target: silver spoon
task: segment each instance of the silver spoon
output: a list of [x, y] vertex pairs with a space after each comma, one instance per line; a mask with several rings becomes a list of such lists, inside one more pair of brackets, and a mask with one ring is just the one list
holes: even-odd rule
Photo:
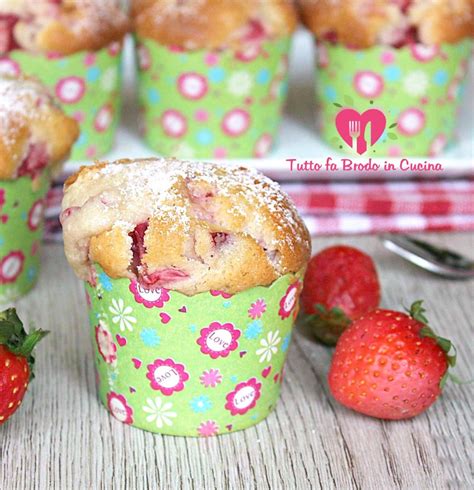
[[439, 248], [423, 241], [405, 235], [387, 234], [383, 234], [380, 238], [387, 249], [419, 267], [441, 276], [454, 279], [467, 279], [474, 278], [474, 262], [471, 260], [453, 251]]

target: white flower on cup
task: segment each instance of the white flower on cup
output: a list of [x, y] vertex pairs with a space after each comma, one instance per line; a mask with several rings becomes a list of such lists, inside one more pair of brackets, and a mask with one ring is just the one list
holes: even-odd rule
[[403, 85], [405, 92], [415, 97], [420, 97], [425, 95], [429, 86], [429, 80], [427, 75], [422, 71], [413, 71], [406, 76], [403, 81]]
[[157, 396], [154, 400], [150, 398], [147, 399], [147, 405], [143, 407], [144, 411], [149, 414], [145, 419], [149, 422], [155, 422], [158, 429], [162, 428], [165, 425], [170, 426], [174, 423], [172, 419], [178, 415], [171, 410], [173, 406], [172, 402], [167, 402], [163, 403], [162, 399]]
[[130, 315], [134, 310], [129, 306], [125, 306], [123, 299], [112, 299], [112, 306], [108, 307], [113, 316], [112, 318], [112, 322], [119, 325], [121, 331], [130, 330], [128, 331], [133, 331], [133, 327], [137, 322], [136, 318]]
[[240, 71], [233, 74], [229, 79], [227, 85], [228, 92], [235, 96], [241, 97], [249, 94], [253, 86], [253, 81], [251, 76], [248, 72], [244, 71]]
[[276, 354], [278, 350], [277, 346], [281, 342], [281, 338], [278, 329], [277, 331], [268, 333], [267, 337], [261, 340], [259, 345], [263, 346], [257, 350], [256, 353], [260, 357], [259, 361], [260, 363], [265, 362], [269, 362], [274, 354]]
[[185, 142], [181, 142], [176, 148], [175, 153], [176, 157], [183, 159], [193, 159], [195, 156], [195, 152], [193, 147], [187, 143]]

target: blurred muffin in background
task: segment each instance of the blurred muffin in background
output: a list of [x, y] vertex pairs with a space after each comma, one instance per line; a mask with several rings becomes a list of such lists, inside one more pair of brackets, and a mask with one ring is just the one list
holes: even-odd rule
[[320, 129], [325, 140], [337, 148], [353, 154], [376, 156], [438, 156], [455, 138], [456, 122], [472, 44], [474, 9], [474, 0], [298, 0], [304, 23], [314, 35], [318, 45], [317, 95]]
[[118, 0], [0, 0], [0, 73], [15, 75], [25, 74], [35, 76], [52, 89], [62, 104], [65, 111], [79, 122], [81, 129], [81, 136], [73, 152], [73, 159], [83, 159], [103, 154], [111, 148], [120, 109], [120, 58], [122, 40], [129, 29], [129, 19]]
[[135, 0], [132, 4], [132, 14], [136, 36], [140, 75], [140, 100], [143, 113], [145, 138], [150, 147], [164, 155], [191, 158], [218, 158], [263, 157], [270, 151], [279, 125], [287, 87], [288, 56], [291, 36], [297, 26], [297, 15], [293, 3], [288, 0], [264, 0], [235, 2], [231, 0]]
[[40, 261], [40, 248], [43, 231], [43, 222], [46, 194], [49, 190], [52, 173], [60, 169], [79, 133], [77, 122], [65, 115], [47, 89], [35, 80], [0, 76], [0, 304], [3, 305], [18, 298], [30, 290], [34, 285], [38, 276]]

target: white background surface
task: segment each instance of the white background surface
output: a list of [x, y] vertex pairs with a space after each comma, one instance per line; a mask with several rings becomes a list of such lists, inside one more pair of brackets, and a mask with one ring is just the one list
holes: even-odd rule
[[[290, 83], [288, 101], [277, 144], [267, 160], [239, 160], [238, 163], [253, 166], [276, 178], [285, 179], [313, 179], [323, 177], [325, 173], [299, 172], [290, 172], [287, 158], [310, 159], [324, 162], [328, 156], [337, 157], [339, 154], [321, 140], [316, 132], [314, 82], [314, 48], [312, 38], [308, 32], [301, 30], [296, 33], [293, 44], [290, 67]], [[105, 157], [109, 159], [144, 157], [157, 155], [140, 140], [138, 132], [138, 104], [136, 96], [136, 81], [132, 42], [127, 42], [124, 64], [124, 104], [123, 115], [114, 150]], [[473, 72], [471, 63], [468, 85], [459, 123], [458, 143], [449, 149], [442, 157], [434, 160], [441, 163], [449, 175], [459, 175], [474, 171], [473, 159], [474, 111], [474, 95]], [[330, 178], [365, 178], [368, 174], [347, 172], [330, 173]], [[405, 178], [414, 176], [408, 172], [387, 174], [380, 171], [377, 175], [370, 173], [370, 177], [378, 177]], [[424, 162], [424, 158], [409, 159], [418, 162]], [[366, 161], [367, 157], [357, 157], [357, 161]], [[420, 174], [426, 177], [426, 173]]]

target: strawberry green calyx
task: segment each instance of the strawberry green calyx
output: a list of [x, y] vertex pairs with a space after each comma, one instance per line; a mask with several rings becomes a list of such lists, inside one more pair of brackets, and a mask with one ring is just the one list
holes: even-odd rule
[[317, 339], [321, 342], [329, 346], [334, 346], [342, 333], [351, 323], [351, 321], [347, 316], [342, 309], [336, 307], [329, 310], [322, 304], [317, 304], [314, 306], [316, 313], [307, 316], [305, 322], [310, 328]]
[[[450, 340], [443, 337], [438, 336], [429, 325], [428, 320], [425, 315], [426, 310], [423, 307], [423, 300], [418, 300], [411, 305], [410, 310], [406, 309], [411, 317], [424, 325], [420, 332], [420, 336], [431, 338], [436, 341], [437, 345], [445, 352], [448, 364], [448, 368], [440, 383], [440, 388], [442, 389], [447, 381], [448, 377], [452, 379], [456, 382], [459, 382], [455, 376], [448, 372], [450, 367], [456, 366], [457, 356], [456, 348]], [[451, 350], [454, 353], [450, 354]]]
[[17, 314], [16, 310], [13, 308], [0, 312], [0, 345], [4, 345], [12, 354], [26, 358], [30, 367], [30, 380], [34, 377], [33, 373], [34, 357], [32, 353], [35, 347], [41, 339], [45, 337], [50, 332], [39, 329], [33, 330], [28, 334], [25, 330], [23, 324]]

